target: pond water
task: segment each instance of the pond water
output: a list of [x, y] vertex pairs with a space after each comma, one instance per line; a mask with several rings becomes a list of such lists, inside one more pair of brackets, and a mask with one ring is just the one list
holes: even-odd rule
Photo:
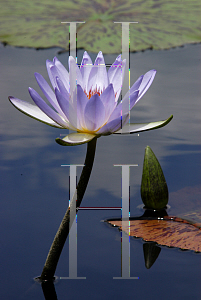
[[[32, 102], [27, 91], [29, 86], [40, 91], [34, 78], [34, 72], [40, 73], [48, 80], [45, 64], [46, 59], [52, 60], [55, 54], [63, 64], [67, 66], [68, 53], [58, 55], [58, 49], [40, 50], [6, 47], [0, 46], [0, 71], [1, 75], [0, 86], [1, 99], [0, 104], [1, 161], [0, 166], [1, 204], [0, 217], [1, 239], [1, 280], [0, 299], [10, 300], [27, 299], [44, 299], [41, 285], [32, 279], [40, 275], [50, 246], [68, 205], [69, 195], [69, 169], [60, 166], [64, 164], [83, 164], [86, 152], [86, 145], [71, 147], [63, 147], [55, 143], [55, 138], [67, 132], [47, 126], [28, 117], [16, 110], [8, 101], [8, 95]], [[112, 135], [98, 139], [95, 161], [89, 184], [81, 206], [98, 207], [121, 207], [121, 169], [113, 166], [117, 164], [138, 164], [138, 167], [130, 167], [130, 206], [131, 216], [140, 216], [143, 212], [137, 207], [142, 203], [140, 195], [140, 187], [145, 146], [150, 145], [161, 165], [169, 188], [169, 215], [182, 216], [190, 212], [198, 213], [201, 209], [201, 171], [200, 164], [201, 140], [200, 136], [201, 114], [201, 45], [190, 45], [166, 51], [148, 51], [137, 53], [131, 53], [131, 84], [141, 75], [152, 69], [157, 69], [157, 74], [152, 85], [146, 94], [134, 108], [131, 113], [131, 122], [145, 122], [163, 120], [173, 114], [174, 118], [166, 127], [138, 135], [118, 136]], [[201, 273], [201, 255], [190, 251], [182, 251], [176, 248], [162, 247], [158, 258], [150, 269], [145, 268], [142, 239], [130, 239], [130, 276], [140, 279], [116, 280], [112, 278], [121, 276], [121, 234], [117, 228], [113, 228], [101, 221], [110, 218], [118, 218], [122, 215], [120, 210], [81, 210], [77, 216], [78, 276], [86, 279], [73, 280], [61, 279], [55, 284], [58, 299], [131, 299], [201, 299], [200, 277]], [[69, 263], [69, 243], [67, 239], [56, 272], [57, 277], [68, 277]], [[111, 64], [117, 55], [105, 55], [106, 64]], [[77, 56], [80, 64], [83, 51], [79, 50]], [[93, 61], [97, 55], [92, 54]]]

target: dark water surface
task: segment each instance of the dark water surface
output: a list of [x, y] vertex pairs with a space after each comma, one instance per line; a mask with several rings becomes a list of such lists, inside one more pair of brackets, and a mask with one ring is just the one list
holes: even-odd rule
[[[10, 95], [32, 102], [27, 91], [29, 86], [39, 91], [33, 72], [39, 72], [48, 80], [45, 64], [46, 59], [52, 60], [55, 55], [67, 66], [68, 54], [57, 55], [58, 49], [43, 50], [23, 49], [0, 46], [0, 91], [1, 95], [0, 106], [0, 150], [1, 154], [0, 173], [1, 202], [0, 217], [1, 239], [0, 253], [1, 261], [0, 299], [6, 300], [31, 299], [44, 299], [40, 284], [33, 281], [34, 277], [40, 275], [50, 246], [67, 207], [69, 198], [69, 169], [61, 166], [63, 164], [83, 164], [87, 146], [63, 147], [55, 143], [55, 138], [67, 132], [47, 126], [28, 117], [16, 110], [6, 98]], [[131, 84], [141, 75], [152, 69], [157, 69], [157, 74], [151, 87], [146, 94], [133, 109], [131, 115], [131, 122], [145, 122], [163, 120], [173, 114], [173, 120], [164, 128], [135, 135], [101, 137], [98, 141], [95, 161], [89, 184], [83, 202], [83, 206], [121, 206], [121, 169], [113, 166], [115, 164], [138, 164], [139, 166], [130, 168], [131, 202], [131, 216], [137, 216], [143, 213], [136, 207], [141, 204], [140, 189], [144, 152], [147, 145], [151, 147], [161, 164], [168, 184], [170, 196], [169, 201], [171, 208], [167, 213], [174, 216], [201, 210], [201, 171], [200, 164], [201, 140], [200, 136], [201, 118], [201, 45], [190, 45], [181, 48], [164, 51], [149, 51], [131, 54]], [[201, 299], [201, 256], [190, 251], [184, 251], [174, 248], [163, 247], [157, 260], [150, 269], [146, 269], [143, 252], [143, 241], [139, 239], [130, 239], [130, 276], [139, 277], [139, 280], [114, 280], [113, 277], [121, 276], [121, 235], [118, 230], [101, 221], [109, 218], [122, 216], [120, 211], [82, 211], [78, 213], [78, 232], [77, 236], [78, 254], [78, 276], [87, 278], [83, 280], [59, 280], [55, 286], [59, 300], [68, 299], [139, 299]], [[69, 258], [67, 241], [59, 262], [56, 275], [60, 277], [68, 277]], [[108, 55], [104, 57], [108, 65], [114, 61], [116, 55]], [[80, 63], [83, 51], [78, 51], [78, 63]], [[93, 61], [96, 55], [92, 54]]]

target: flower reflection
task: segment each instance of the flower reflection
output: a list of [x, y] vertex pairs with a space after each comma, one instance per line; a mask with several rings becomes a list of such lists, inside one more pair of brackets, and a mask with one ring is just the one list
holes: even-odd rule
[[[99, 52], [93, 65], [89, 55], [85, 51], [80, 67], [76, 63], [73, 57], [69, 56], [69, 73], [56, 57], [51, 61], [47, 60], [46, 64], [48, 73], [54, 92], [40, 73], [35, 73], [35, 77], [39, 86], [50, 105], [48, 105], [34, 89], [29, 88], [30, 95], [36, 105], [31, 104], [22, 100], [13, 97], [9, 97], [12, 104], [22, 112], [35, 119], [54, 127], [69, 129], [75, 131], [75, 133], [71, 133], [62, 139], [58, 138], [56, 140], [59, 144], [66, 145], [76, 145], [86, 143], [96, 137], [103, 135], [107, 135], [121, 133], [121, 128], [129, 121], [129, 112], [146, 92], [152, 83], [156, 73], [156, 70], [151, 70], [144, 75], [141, 75], [124, 97], [122, 101], [118, 102], [121, 91], [125, 68], [126, 61], [122, 59], [120, 54], [107, 72], [102, 52]], [[168, 120], [158, 122], [139, 124], [130, 124], [124, 127], [124, 133], [133, 133], [165, 126], [172, 118], [171, 116]], [[127, 109], [122, 110], [123, 104]]]

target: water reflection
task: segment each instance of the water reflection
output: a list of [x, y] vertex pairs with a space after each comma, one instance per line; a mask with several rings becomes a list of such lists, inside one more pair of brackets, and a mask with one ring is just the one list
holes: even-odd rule
[[[145, 265], [147, 269], [150, 269], [157, 259], [161, 251], [161, 249], [156, 243], [152, 242], [146, 242], [143, 244], [143, 248], [145, 263]], [[58, 299], [54, 282], [53, 280], [49, 280], [47, 281], [43, 281], [41, 284], [41, 286], [45, 300], [58, 300]]]
[[43, 292], [45, 300], [56, 300], [58, 299], [57, 296], [55, 288], [54, 283], [53, 281], [45, 281], [41, 283], [41, 285]]
[[161, 251], [161, 249], [156, 243], [152, 242], [146, 242], [143, 244], [143, 248], [145, 263], [145, 265], [147, 269], [150, 269], [157, 259]]

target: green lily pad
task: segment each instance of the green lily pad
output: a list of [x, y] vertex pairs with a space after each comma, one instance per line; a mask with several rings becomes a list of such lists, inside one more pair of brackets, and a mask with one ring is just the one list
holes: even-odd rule
[[50, 0], [43, 1], [17, 0], [1, 0], [0, 25], [0, 41], [6, 44], [17, 46], [40, 48], [45, 48], [57, 46], [68, 50], [68, 25], [60, 22], [86, 21], [86, 24], [77, 24], [77, 47], [93, 52], [103, 51], [105, 53], [121, 53], [121, 24], [115, 24], [112, 22], [140, 22], [137, 24], [130, 24], [130, 51], [138, 51], [150, 48], [157, 49], [164, 49], [182, 45], [186, 43], [197, 43], [201, 41], [201, 17], [200, 19], [201, 5], [200, 0], [184, 0], [180, 1], [174, 0], [128, 0], [124, 1], [118, 0], [79, 0], [58, 1]]

